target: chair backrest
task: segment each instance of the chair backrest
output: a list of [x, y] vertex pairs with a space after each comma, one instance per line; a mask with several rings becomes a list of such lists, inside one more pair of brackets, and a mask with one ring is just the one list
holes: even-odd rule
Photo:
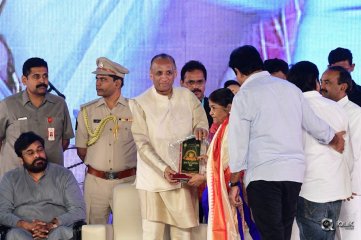
[[140, 204], [138, 192], [135, 187], [134, 183], [122, 183], [114, 188], [113, 193], [113, 222], [114, 240], [142, 240], [142, 222]]

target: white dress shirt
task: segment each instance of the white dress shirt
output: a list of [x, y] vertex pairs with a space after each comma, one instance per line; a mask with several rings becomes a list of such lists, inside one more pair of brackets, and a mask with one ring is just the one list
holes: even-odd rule
[[347, 114], [349, 119], [350, 136], [353, 152], [354, 158], [353, 167], [351, 175], [352, 191], [358, 195], [361, 195], [361, 107], [350, 101], [346, 95], [345, 97], [338, 101], [337, 103], [341, 105]]
[[352, 150], [349, 139], [348, 130], [348, 118], [346, 112], [335, 102], [323, 97], [318, 91], [310, 91], [303, 94], [317, 116], [324, 120], [337, 132], [346, 131], [345, 138], [345, 148], [343, 154], [336, 151], [329, 146], [318, 143], [309, 133], [303, 130], [303, 139], [305, 152], [306, 166], [304, 181], [301, 188], [300, 196], [312, 202], [325, 203], [345, 199], [351, 196], [351, 187], [350, 172], [348, 164], [348, 159], [351, 163], [353, 160]]
[[245, 184], [247, 185], [252, 181], [260, 180], [271, 181], [287, 181], [302, 182], [304, 174], [305, 167], [302, 136], [302, 128], [309, 132], [320, 142], [326, 144], [330, 142], [334, 136], [334, 131], [323, 121], [316, 116], [303, 96], [302, 92], [295, 86], [291, 83], [272, 76], [267, 71], [262, 71], [251, 75], [241, 87], [239, 91], [234, 98], [230, 115], [229, 132], [229, 140], [230, 166], [231, 172], [237, 172], [246, 169]]

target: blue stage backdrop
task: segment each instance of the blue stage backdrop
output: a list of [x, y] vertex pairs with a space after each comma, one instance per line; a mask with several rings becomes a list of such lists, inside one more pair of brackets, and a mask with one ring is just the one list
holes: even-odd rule
[[[354, 0], [333, 1], [323, 0], [158, 0], [41, 0], [37, 1], [21, 0], [0, 0], [0, 100], [23, 87], [19, 82], [23, 62], [28, 58], [37, 56], [45, 59], [49, 65], [50, 81], [65, 95], [73, 120], [80, 105], [97, 97], [95, 90], [95, 78], [91, 73], [96, 67], [95, 62], [98, 57], [105, 56], [129, 68], [130, 74], [126, 76], [122, 94], [127, 97], [133, 97], [141, 93], [151, 85], [149, 78], [149, 62], [153, 55], [164, 52], [174, 56], [179, 71], [185, 62], [194, 59], [204, 63], [208, 71], [207, 94], [221, 86], [225, 80], [235, 77], [227, 67], [229, 54], [236, 47], [246, 44], [252, 44], [260, 50], [264, 59], [277, 57], [285, 60], [291, 64], [301, 60], [308, 60], [317, 64], [322, 74], [327, 65], [327, 58], [329, 51], [339, 46], [351, 49], [357, 66], [352, 75], [356, 82], [361, 83], [361, 71], [357, 63], [361, 61], [361, 29], [358, 24], [361, 22], [360, 1]], [[179, 85], [179, 76], [175, 84]]]

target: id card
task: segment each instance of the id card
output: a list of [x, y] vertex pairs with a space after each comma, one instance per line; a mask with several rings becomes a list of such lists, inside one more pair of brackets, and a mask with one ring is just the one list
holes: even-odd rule
[[48, 128], [48, 141], [55, 141], [55, 128]]

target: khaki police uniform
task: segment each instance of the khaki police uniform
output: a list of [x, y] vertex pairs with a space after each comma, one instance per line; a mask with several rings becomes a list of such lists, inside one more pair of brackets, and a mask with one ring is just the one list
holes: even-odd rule
[[[136, 157], [136, 148], [131, 131], [132, 115], [128, 104], [128, 100], [120, 96], [114, 108], [110, 110], [105, 102], [104, 98], [97, 99], [83, 105], [77, 119], [76, 136], [76, 147], [88, 149], [84, 162], [88, 167], [84, 185], [84, 196], [86, 204], [87, 216], [87, 222], [91, 224], [104, 224], [108, 222], [108, 218], [112, 207], [112, 199], [113, 189], [117, 184], [125, 182], [134, 181], [135, 177]], [[97, 60], [98, 68], [94, 73], [99, 74], [116, 75], [110, 71], [124, 75], [126, 69], [117, 64], [118, 69], [113, 66], [116, 64], [105, 58], [101, 58]]]

